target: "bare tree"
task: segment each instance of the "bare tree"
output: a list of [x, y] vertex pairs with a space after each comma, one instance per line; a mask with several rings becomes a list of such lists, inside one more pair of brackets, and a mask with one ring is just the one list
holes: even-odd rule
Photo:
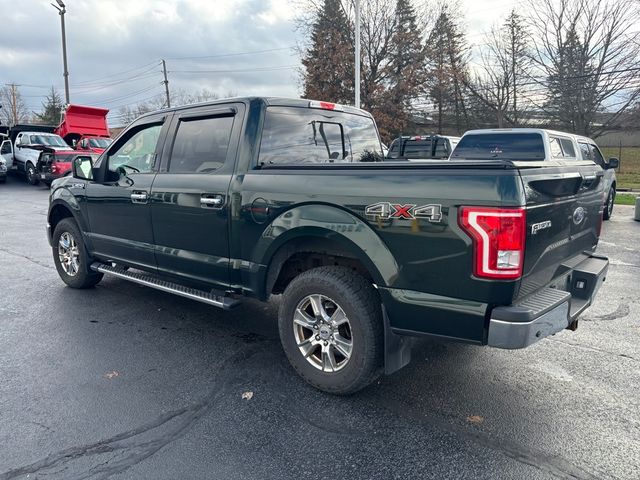
[[0, 110], [0, 117], [1, 123], [11, 126], [27, 121], [29, 117], [28, 111], [16, 84], [8, 84], [1, 89], [0, 90], [0, 104], [2, 107]]
[[531, 27], [534, 37], [534, 53], [532, 57], [536, 67], [539, 84], [546, 88], [546, 101], [538, 105], [546, 114], [566, 129], [585, 135], [596, 136], [611, 128], [620, 117], [640, 100], [640, 88], [637, 81], [640, 62], [639, 34], [636, 28], [638, 8], [634, 0], [536, 0], [532, 5]]
[[479, 97], [480, 103], [495, 113], [495, 118], [498, 128], [506, 125], [517, 126], [523, 122], [523, 96], [528, 87], [531, 65], [527, 44], [529, 40], [529, 35], [524, 22], [524, 18], [512, 10], [503, 23], [492, 28], [486, 39], [486, 48], [481, 51], [482, 70], [477, 74], [474, 84], [469, 87], [475, 96]]

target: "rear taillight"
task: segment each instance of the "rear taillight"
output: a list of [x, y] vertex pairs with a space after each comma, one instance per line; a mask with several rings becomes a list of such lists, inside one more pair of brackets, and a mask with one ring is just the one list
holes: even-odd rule
[[523, 208], [460, 207], [459, 223], [463, 230], [473, 239], [474, 259], [474, 275], [481, 278], [515, 279], [521, 277], [524, 257], [526, 222], [526, 212]]
[[58, 166], [54, 159], [51, 163], [50, 166], [51, 173], [56, 174], [58, 173]]

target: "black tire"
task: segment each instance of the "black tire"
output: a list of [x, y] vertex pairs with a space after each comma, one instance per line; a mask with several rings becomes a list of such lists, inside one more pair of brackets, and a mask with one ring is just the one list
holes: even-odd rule
[[31, 185], [38, 185], [39, 181], [35, 167], [31, 162], [26, 163], [25, 171], [27, 182]]
[[[382, 373], [384, 340], [383, 333], [383, 323], [380, 299], [375, 289], [366, 279], [348, 268], [335, 266], [328, 266], [311, 269], [302, 273], [293, 279], [284, 291], [279, 311], [279, 332], [283, 348], [291, 364], [298, 374], [314, 387], [329, 393], [343, 395], [354, 393], [370, 384]], [[350, 337], [352, 344], [348, 358], [341, 355], [339, 351], [334, 349], [334, 362], [337, 354], [347, 362], [335, 371], [324, 371], [324, 366], [314, 366], [314, 362], [318, 362], [315, 354], [304, 356], [299, 347], [294, 330], [299, 329], [294, 321], [297, 308], [311, 295], [318, 295], [326, 301], [325, 306], [332, 304], [342, 309], [347, 319], [348, 333], [339, 338]], [[312, 329], [307, 327], [311, 335], [307, 340], [321, 339]], [[332, 333], [329, 341], [332, 346], [334, 337]], [[320, 344], [312, 348], [324, 349]], [[317, 327], [319, 315], [314, 318]], [[337, 328], [335, 330], [336, 340], [339, 336]], [[325, 348], [332, 348], [324, 341]], [[319, 357], [325, 358], [323, 353], [319, 352]], [[327, 334], [326, 330], [321, 333]]]
[[[100, 282], [103, 277], [102, 273], [93, 272], [90, 268], [91, 260], [87, 252], [82, 235], [75, 221], [71, 218], [65, 218], [58, 223], [54, 230], [52, 241], [52, 252], [55, 265], [60, 278], [69, 286], [73, 288], [82, 289], [93, 287]], [[77, 247], [77, 262], [74, 264], [77, 265], [75, 274], [68, 273], [69, 266], [65, 261], [66, 267], [63, 264], [59, 249], [61, 238], [65, 234], [70, 236], [74, 240]]]
[[1, 177], [0, 179], [0, 183], [6, 183], [7, 177], [5, 176], [6, 177]]
[[610, 190], [604, 207], [603, 216], [603, 220], [608, 220], [611, 218], [614, 206], [615, 197], [616, 193], [615, 187], [612, 186]]

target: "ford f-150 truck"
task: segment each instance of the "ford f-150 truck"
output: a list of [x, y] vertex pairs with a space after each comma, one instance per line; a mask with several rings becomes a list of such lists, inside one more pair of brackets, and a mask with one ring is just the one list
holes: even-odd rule
[[347, 394], [365, 387], [382, 372], [391, 373], [410, 361], [411, 337], [424, 335], [507, 349], [521, 348], [568, 328], [576, 329], [579, 315], [590, 305], [607, 272], [608, 260], [595, 254], [602, 221], [602, 170], [591, 161], [538, 160], [521, 151], [511, 158], [480, 160], [436, 160], [412, 163], [383, 161], [381, 144], [373, 117], [359, 109], [325, 102], [275, 98], [239, 98], [148, 113], [131, 124], [95, 162], [88, 155], [75, 158], [72, 176], [54, 181], [48, 214], [48, 236], [59, 277], [72, 288], [90, 288], [109, 275], [227, 309], [235, 306], [244, 295], [264, 300], [281, 293], [278, 323], [283, 349], [296, 371], [309, 383], [327, 392]]

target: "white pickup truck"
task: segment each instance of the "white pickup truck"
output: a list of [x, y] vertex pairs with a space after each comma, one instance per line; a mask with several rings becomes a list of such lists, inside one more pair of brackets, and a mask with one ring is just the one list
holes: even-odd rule
[[595, 141], [589, 138], [563, 132], [544, 129], [528, 128], [513, 128], [509, 129], [483, 129], [466, 131], [450, 156], [451, 160], [462, 159], [506, 159], [514, 161], [525, 159], [527, 163], [534, 161], [553, 161], [561, 163], [588, 160], [592, 161], [598, 165], [604, 170], [603, 181], [605, 196], [603, 200], [604, 204], [603, 219], [607, 220], [611, 217], [616, 193], [617, 182], [615, 170], [619, 165], [619, 159], [614, 157], [605, 160]]
[[64, 152], [75, 153], [72, 149], [59, 135], [47, 132], [31, 131], [21, 131], [15, 136], [15, 140], [12, 145], [10, 138], [4, 141], [0, 147], [0, 153], [5, 160], [9, 169], [13, 169], [26, 176], [28, 182], [33, 185], [39, 182], [37, 167], [38, 160], [42, 151], [46, 149], [55, 153]]

